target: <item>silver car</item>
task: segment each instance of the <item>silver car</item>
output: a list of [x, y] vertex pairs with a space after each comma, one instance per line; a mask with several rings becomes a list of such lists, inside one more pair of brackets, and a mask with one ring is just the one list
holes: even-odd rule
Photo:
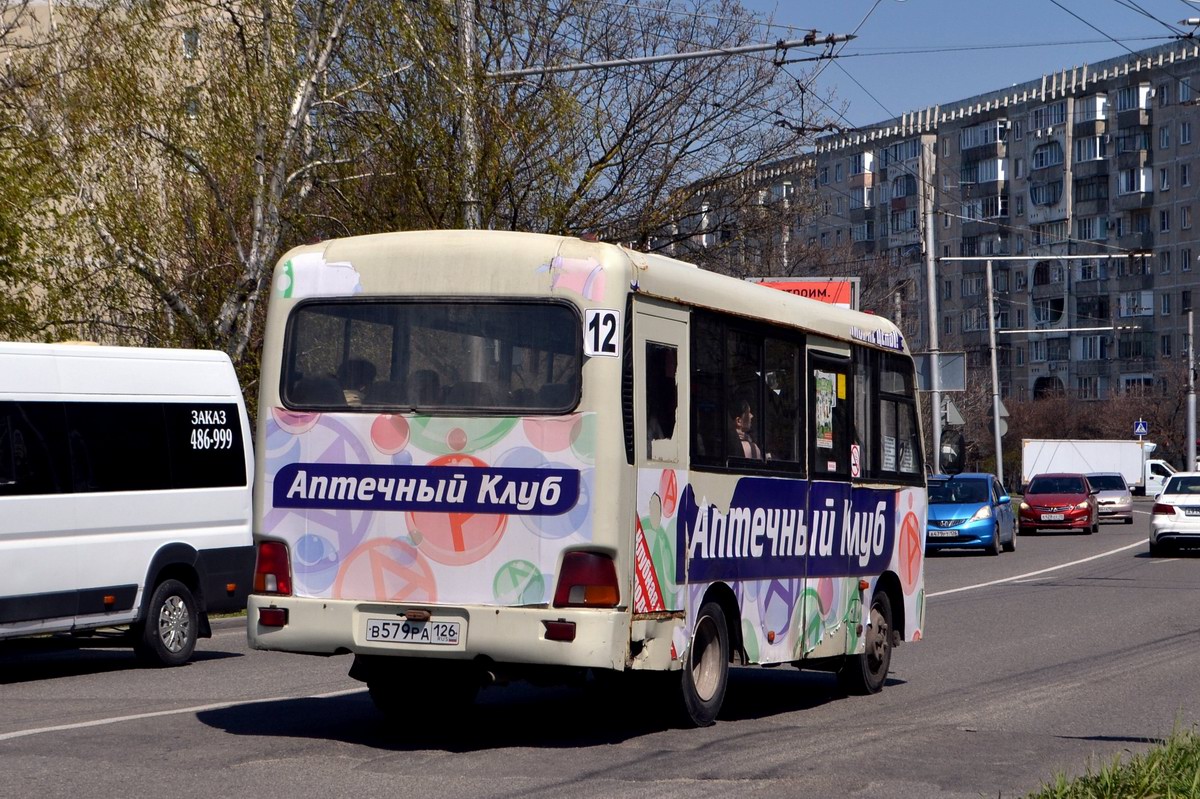
[[1200, 546], [1200, 472], [1176, 472], [1168, 480], [1163, 492], [1156, 497], [1152, 511], [1149, 538], [1149, 550], [1151, 557], [1165, 554], [1168, 546]]
[[1086, 474], [1088, 479], [1094, 489], [1098, 489], [1097, 497], [1099, 519], [1103, 521], [1109, 519], [1122, 521], [1126, 524], [1133, 524], [1133, 503], [1131, 493], [1122, 474], [1115, 472], [1098, 472]]

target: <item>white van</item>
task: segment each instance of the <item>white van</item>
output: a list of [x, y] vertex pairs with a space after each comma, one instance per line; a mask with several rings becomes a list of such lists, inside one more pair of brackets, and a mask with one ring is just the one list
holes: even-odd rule
[[253, 471], [250, 430], [240, 387], [228, 355], [213, 351], [0, 342], [0, 639], [52, 634], [80, 645], [132, 646], [144, 662], [167, 667], [189, 661], [199, 637], [211, 637], [207, 614], [244, 609], [253, 576], [254, 558], [251, 533], [251, 483]]

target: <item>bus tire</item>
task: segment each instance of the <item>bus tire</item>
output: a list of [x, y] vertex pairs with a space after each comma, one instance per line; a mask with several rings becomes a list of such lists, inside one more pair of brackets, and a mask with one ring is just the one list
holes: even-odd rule
[[698, 727], [710, 726], [714, 723], [723, 703], [728, 681], [730, 654], [729, 634], [725, 614], [719, 603], [711, 600], [703, 603], [698, 615], [682, 671], [680, 692], [685, 722]]
[[134, 649], [139, 659], [148, 665], [166, 667], [182, 665], [192, 657], [196, 645], [199, 625], [199, 615], [196, 601], [187, 586], [175, 579], [167, 579], [156, 587], [148, 604], [146, 618], [134, 628], [136, 637]]
[[877, 591], [873, 597], [870, 612], [870, 624], [865, 635], [865, 650], [862, 654], [849, 656], [837, 675], [840, 684], [847, 693], [854, 695], [865, 695], [879, 692], [885, 683], [890, 666], [892, 648], [893, 620], [889, 597], [885, 591]]

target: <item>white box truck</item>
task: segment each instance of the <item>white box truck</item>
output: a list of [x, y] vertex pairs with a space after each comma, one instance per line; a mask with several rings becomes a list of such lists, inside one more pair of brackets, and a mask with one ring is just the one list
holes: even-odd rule
[[1167, 479], [1175, 470], [1167, 461], [1152, 457], [1157, 445], [1151, 442], [1128, 440], [1108, 440], [1024, 439], [1022, 450], [1022, 487], [1026, 486], [1034, 475], [1053, 472], [1083, 473], [1102, 472], [1121, 472], [1133, 494], [1153, 496], [1161, 492]]

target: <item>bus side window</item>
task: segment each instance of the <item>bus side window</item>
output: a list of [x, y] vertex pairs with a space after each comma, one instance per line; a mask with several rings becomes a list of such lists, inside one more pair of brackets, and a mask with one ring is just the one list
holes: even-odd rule
[[674, 439], [678, 408], [677, 350], [674, 346], [652, 342], [646, 342], [646, 368], [647, 452], [651, 458], [663, 457], [655, 453], [663, 448], [658, 442], [665, 442]]

